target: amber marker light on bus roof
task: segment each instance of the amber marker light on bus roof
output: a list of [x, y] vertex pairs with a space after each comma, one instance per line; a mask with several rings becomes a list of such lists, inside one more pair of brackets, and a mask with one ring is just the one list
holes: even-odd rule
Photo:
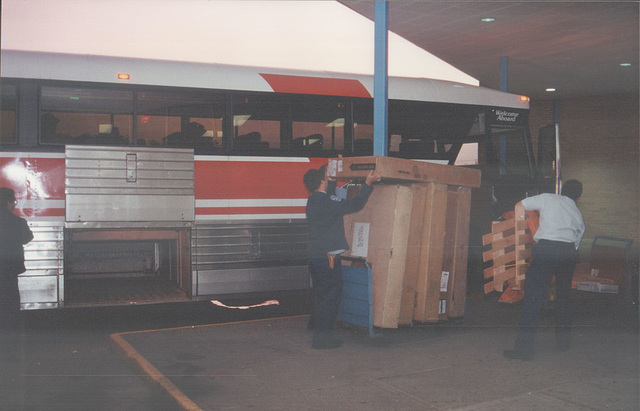
[[521, 96], [519, 97], [520, 101], [525, 102], [529, 102], [530, 100], [530, 98], [526, 96]]
[[130, 75], [127, 73], [118, 73], [117, 76], [118, 79], [121, 80], [130, 80]]

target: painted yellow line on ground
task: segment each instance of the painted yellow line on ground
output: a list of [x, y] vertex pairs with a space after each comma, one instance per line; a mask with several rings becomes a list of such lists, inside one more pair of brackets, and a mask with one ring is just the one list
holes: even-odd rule
[[186, 329], [190, 329], [212, 327], [231, 325], [241, 324], [266, 321], [298, 318], [305, 317], [309, 317], [309, 314], [300, 315], [281, 317], [277, 317], [261, 319], [247, 320], [213, 324], [209, 324], [186, 326], [168, 328], [154, 329], [133, 331], [129, 331], [115, 334], [116, 335], [120, 335], [137, 334], [157, 332], [164, 331], [170, 331]]
[[155, 382], [165, 389], [170, 396], [176, 400], [183, 409], [191, 411], [201, 411], [201, 408], [187, 397], [182, 391], [141, 355], [127, 342], [118, 334], [113, 334], [109, 337], [115, 346], [127, 359], [131, 361], [151, 378]]
[[122, 335], [148, 333], [153, 332], [200, 328], [218, 326], [240, 324], [278, 319], [287, 319], [303, 317], [307, 317], [310, 315], [297, 315], [299, 316], [280, 317], [224, 323], [193, 326], [189, 326], [161, 329], [133, 331], [111, 334], [110, 337], [112, 344], [118, 352], [149, 376], [154, 382], [158, 384], [184, 409], [190, 411], [203, 411], [189, 398], [174, 384], [163, 374], [149, 362], [122, 337]]

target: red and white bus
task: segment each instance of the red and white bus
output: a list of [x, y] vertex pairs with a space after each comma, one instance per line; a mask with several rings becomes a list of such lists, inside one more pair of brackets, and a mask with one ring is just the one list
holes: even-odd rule
[[[27, 271], [18, 277], [23, 309], [193, 300], [308, 290], [307, 233], [304, 211], [308, 194], [302, 183], [302, 174], [336, 156], [372, 155], [373, 143], [373, 80], [370, 76], [109, 57], [2, 50], [0, 185], [15, 189], [18, 200], [16, 212], [27, 219], [36, 237], [25, 249]], [[482, 225], [491, 220], [491, 202], [503, 203], [506, 209], [535, 186], [534, 163], [528, 129], [528, 99], [481, 87], [429, 79], [389, 78], [389, 156], [437, 161], [452, 165], [461, 163], [461, 152], [471, 151], [472, 167], [483, 168], [483, 185], [474, 195], [474, 218]], [[507, 162], [500, 162], [500, 140], [508, 152]]]

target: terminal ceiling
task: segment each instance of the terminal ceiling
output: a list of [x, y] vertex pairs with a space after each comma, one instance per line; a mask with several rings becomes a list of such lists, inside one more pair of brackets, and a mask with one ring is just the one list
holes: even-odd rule
[[[500, 58], [506, 55], [508, 63], [508, 92], [530, 96], [533, 100], [548, 100], [595, 95], [637, 93], [639, 72], [639, 3], [626, 1], [533, 2], [525, 1], [389, 1], [389, 30], [401, 36], [480, 81], [480, 85], [500, 89]], [[342, 0], [343, 4], [374, 21], [374, 2], [367, 0]], [[495, 18], [493, 22], [480, 21], [488, 17]], [[546, 92], [546, 88], [555, 88], [556, 92]], [[631, 66], [620, 66], [626, 62]]]

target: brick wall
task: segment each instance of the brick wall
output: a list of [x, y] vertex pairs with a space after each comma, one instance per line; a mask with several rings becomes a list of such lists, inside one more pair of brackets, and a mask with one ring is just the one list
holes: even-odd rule
[[[640, 182], [639, 115], [638, 94], [625, 97], [594, 97], [559, 101], [559, 120], [561, 141], [562, 175], [564, 181], [575, 178], [583, 182], [584, 193], [578, 204], [583, 213], [587, 227], [585, 239], [592, 239], [598, 235], [632, 239], [636, 246], [640, 241]], [[530, 127], [534, 142], [534, 152], [537, 148], [537, 137], [538, 129], [553, 122], [553, 102], [531, 102]]]

